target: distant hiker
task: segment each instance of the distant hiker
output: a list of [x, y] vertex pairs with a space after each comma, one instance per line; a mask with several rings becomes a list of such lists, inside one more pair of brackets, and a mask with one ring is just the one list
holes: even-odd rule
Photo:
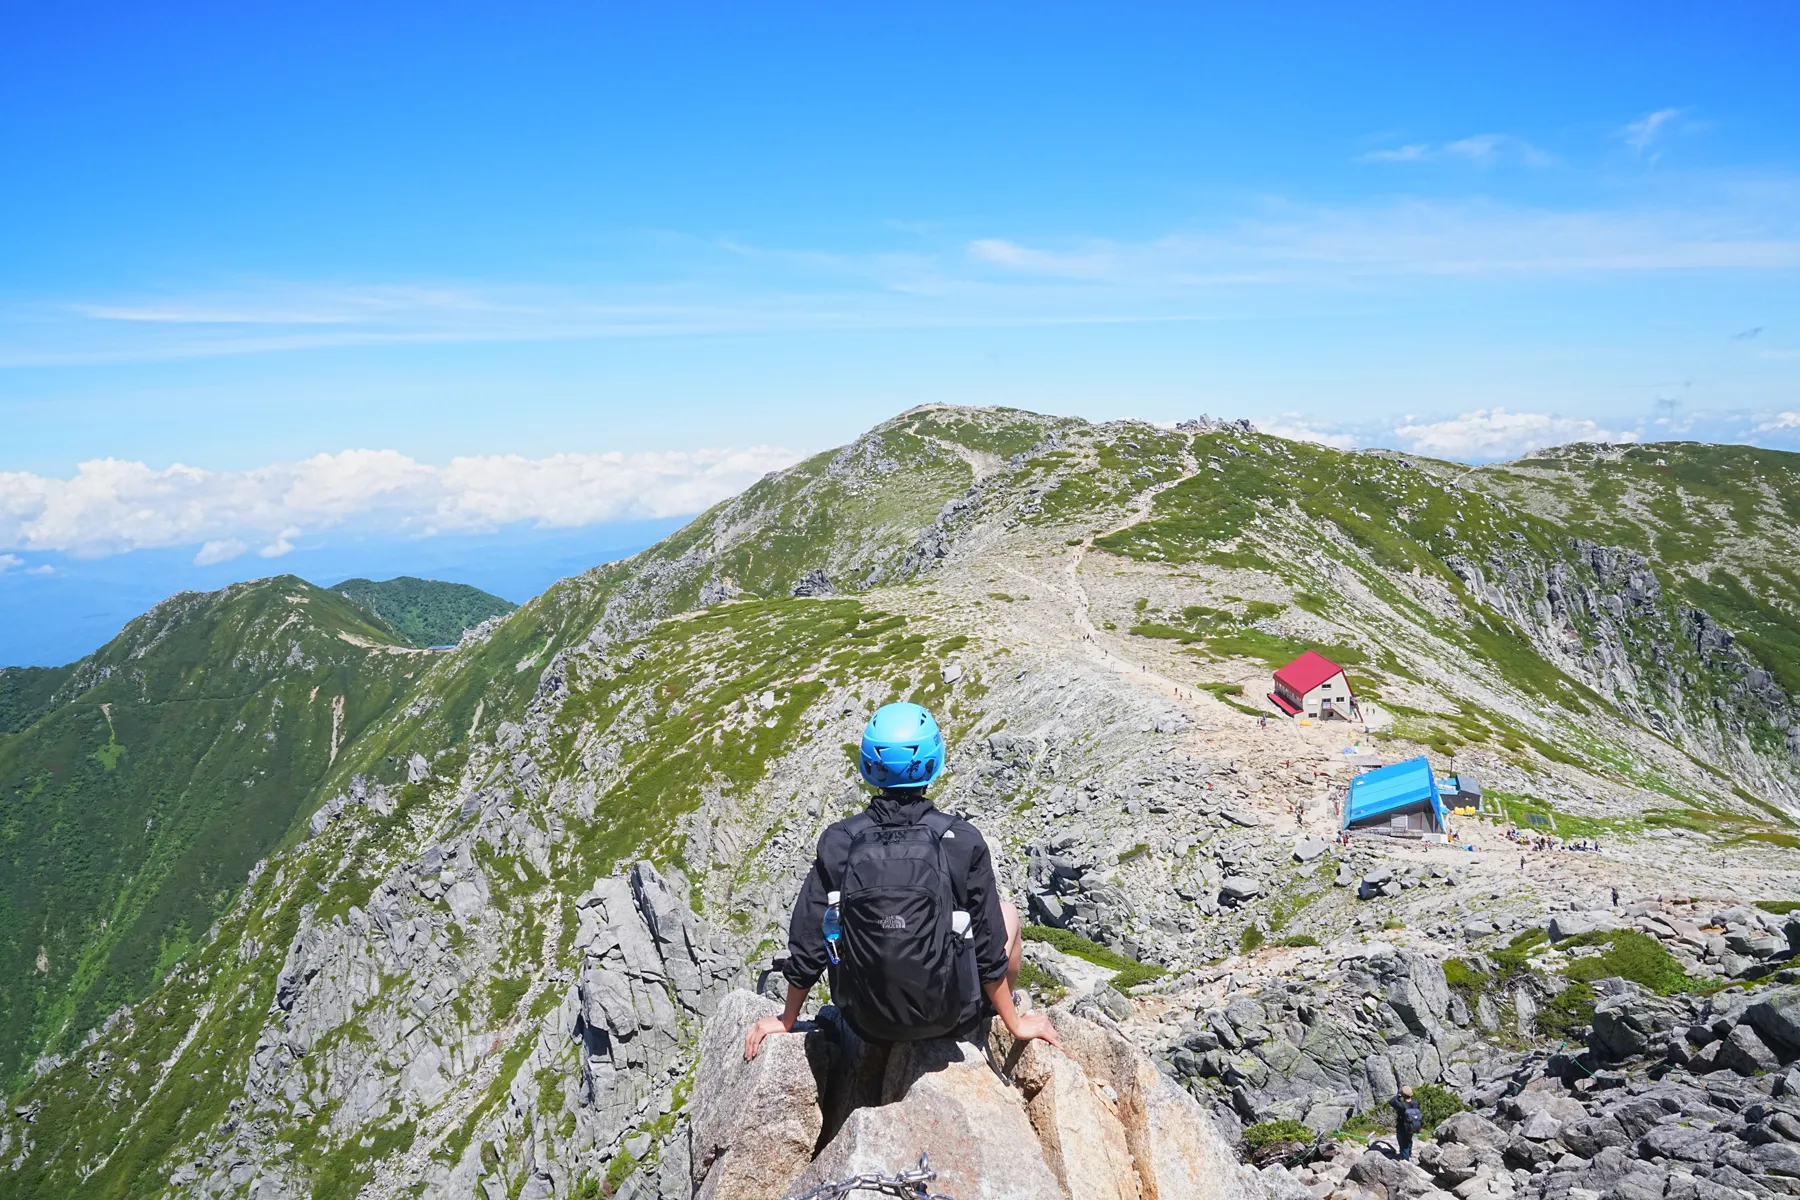
[[1398, 1155], [1401, 1160], [1411, 1160], [1413, 1136], [1423, 1128], [1423, 1116], [1421, 1106], [1414, 1097], [1414, 1088], [1406, 1084], [1390, 1102], [1395, 1112], [1395, 1124], [1398, 1146]]
[[973, 824], [936, 810], [924, 790], [943, 770], [946, 748], [938, 725], [925, 708], [900, 702], [880, 707], [864, 729], [858, 762], [863, 780], [879, 789], [864, 812], [829, 825], [818, 841], [814, 864], [800, 890], [790, 922], [788, 957], [779, 964], [788, 984], [784, 1013], [755, 1022], [744, 1039], [745, 1058], [754, 1058], [767, 1034], [791, 1031], [813, 986], [829, 972], [830, 992], [850, 1030], [867, 1043], [880, 1044], [945, 1037], [971, 1037], [997, 1013], [1015, 1039], [1060, 1042], [1047, 1016], [1018, 1013], [1012, 1000], [1023, 953], [1017, 909], [1001, 902], [989, 848]]

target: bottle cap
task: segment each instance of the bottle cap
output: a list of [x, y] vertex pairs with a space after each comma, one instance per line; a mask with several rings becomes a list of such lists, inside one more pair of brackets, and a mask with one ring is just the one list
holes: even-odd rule
[[828, 905], [835, 905], [839, 904], [841, 897], [841, 892], [837, 891], [829, 891], [827, 897]]

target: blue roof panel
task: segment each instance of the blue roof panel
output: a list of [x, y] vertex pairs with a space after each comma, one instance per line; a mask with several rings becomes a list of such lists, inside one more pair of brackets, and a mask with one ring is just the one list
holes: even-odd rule
[[1431, 767], [1425, 755], [1367, 772], [1352, 778], [1344, 819], [1346, 825], [1427, 802], [1433, 807], [1441, 826], [1443, 819], [1442, 805]]

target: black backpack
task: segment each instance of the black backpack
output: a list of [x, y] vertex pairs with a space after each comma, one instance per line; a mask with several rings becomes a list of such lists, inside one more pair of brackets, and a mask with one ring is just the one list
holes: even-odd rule
[[833, 995], [858, 1033], [876, 1041], [907, 1041], [952, 1036], [981, 1016], [981, 992], [971, 940], [954, 933], [952, 913], [966, 906], [964, 887], [951, 877], [941, 841], [952, 834], [953, 817], [932, 810], [920, 824], [880, 825], [865, 813], [851, 819], [851, 842], [840, 886], [840, 963], [832, 976]]
[[1417, 1099], [1406, 1101], [1404, 1105], [1403, 1119], [1407, 1133], [1418, 1133], [1422, 1128], [1423, 1122], [1422, 1109]]

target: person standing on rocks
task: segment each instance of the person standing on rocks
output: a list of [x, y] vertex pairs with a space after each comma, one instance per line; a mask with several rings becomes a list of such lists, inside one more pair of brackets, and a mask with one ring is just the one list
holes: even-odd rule
[[832, 997], [853, 1033], [872, 1044], [976, 1035], [997, 1014], [1015, 1039], [1060, 1042], [1047, 1016], [1019, 1013], [1013, 1000], [1023, 952], [1018, 911], [1001, 901], [989, 849], [981, 833], [968, 821], [937, 811], [925, 790], [942, 772], [947, 747], [934, 717], [917, 704], [899, 703], [880, 707], [864, 729], [859, 756], [861, 778], [879, 790], [863, 813], [831, 824], [820, 837], [812, 869], [802, 886], [791, 917], [787, 960], [779, 964], [788, 984], [784, 1012], [755, 1022], [744, 1038], [745, 1058], [754, 1058], [768, 1034], [791, 1031], [814, 985], [829, 972]]
[[1398, 1148], [1398, 1157], [1402, 1160], [1411, 1160], [1413, 1137], [1423, 1126], [1422, 1108], [1414, 1096], [1414, 1088], [1405, 1084], [1390, 1102], [1395, 1112], [1395, 1124]]

